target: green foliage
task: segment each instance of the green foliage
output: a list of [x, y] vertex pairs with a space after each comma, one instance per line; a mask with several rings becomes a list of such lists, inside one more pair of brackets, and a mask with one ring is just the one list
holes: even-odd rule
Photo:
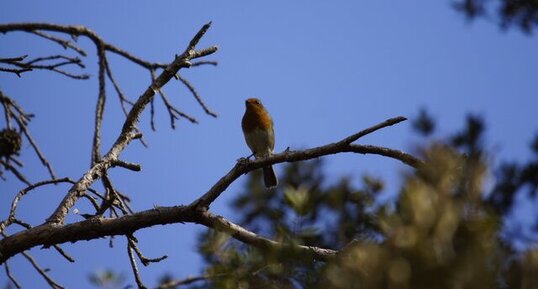
[[[538, 286], [538, 251], [530, 248], [519, 254], [511, 249], [511, 238], [503, 237], [505, 214], [511, 210], [514, 196], [524, 188], [538, 193], [538, 153], [526, 164], [501, 165], [499, 169], [493, 169], [487, 160], [491, 159], [484, 146], [483, 132], [486, 126], [480, 117], [469, 116], [463, 129], [445, 141], [432, 140], [419, 152], [426, 165], [403, 175], [403, 183], [395, 206], [376, 204], [375, 197], [385, 189], [383, 181], [368, 175], [363, 176], [360, 186], [354, 186], [349, 178], [344, 177], [326, 184], [321, 160], [288, 164], [281, 175], [281, 184], [276, 190], [267, 190], [263, 187], [260, 172], [251, 172], [244, 190], [238, 194], [232, 205], [238, 216], [240, 224], [262, 235], [286, 244], [301, 244], [341, 250], [337, 257], [327, 262], [316, 261], [310, 256], [298, 254], [291, 247], [286, 252], [254, 249], [224, 234], [208, 231], [200, 237], [200, 251], [207, 263], [206, 275], [215, 276], [208, 284], [214, 288], [532, 288]], [[414, 127], [426, 136], [430, 136], [436, 126], [424, 110]], [[492, 191], [486, 191], [484, 183], [491, 170], [500, 176]], [[537, 152], [538, 140], [538, 136], [531, 144]]]
[[[500, 226], [499, 218], [481, 200], [481, 195], [474, 190], [480, 189], [485, 170], [480, 166], [474, 166], [463, 173], [468, 161], [450, 148], [436, 145], [425, 150], [426, 165], [414, 173], [407, 176], [397, 205], [397, 209], [393, 212], [382, 211], [378, 213], [381, 231], [384, 238], [383, 242], [361, 242], [347, 249], [341, 256], [327, 265], [319, 288], [497, 288], [498, 278], [503, 275], [503, 261], [506, 253], [496, 235]], [[469, 184], [467, 174], [471, 173], [473, 182]]]
[[106, 269], [104, 270], [97, 270], [88, 275], [88, 279], [91, 284], [99, 288], [106, 289], [125, 288], [127, 287], [121, 287], [125, 280], [125, 276], [122, 274], [120, 274], [111, 269]]

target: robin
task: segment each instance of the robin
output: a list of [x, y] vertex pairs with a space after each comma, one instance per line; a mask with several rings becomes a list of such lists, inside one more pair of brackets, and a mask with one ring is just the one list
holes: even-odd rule
[[[242, 119], [242, 128], [246, 142], [256, 158], [266, 157], [273, 154], [274, 146], [274, 132], [272, 119], [268, 112], [264, 107], [259, 99], [255, 98], [250, 98], [245, 101], [246, 109], [245, 113]], [[267, 188], [269, 188], [277, 186], [278, 182], [277, 178], [272, 166], [266, 166], [268, 167], [263, 167], [264, 183]]]

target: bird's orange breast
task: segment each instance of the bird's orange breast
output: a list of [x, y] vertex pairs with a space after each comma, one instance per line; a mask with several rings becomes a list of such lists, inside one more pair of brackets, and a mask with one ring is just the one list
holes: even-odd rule
[[245, 133], [253, 132], [255, 129], [268, 130], [272, 129], [272, 124], [273, 126], [272, 120], [269, 114], [262, 106], [252, 104], [247, 106], [247, 108], [242, 120], [242, 128]]

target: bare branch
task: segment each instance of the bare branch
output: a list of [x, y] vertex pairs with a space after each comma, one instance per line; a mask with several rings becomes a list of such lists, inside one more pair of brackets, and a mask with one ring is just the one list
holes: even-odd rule
[[64, 251], [60, 246], [56, 245], [52, 246], [55, 248], [57, 252], [61, 255], [67, 260], [72, 263], [76, 262], [74, 261], [76, 260]]
[[0, 67], [0, 71], [11, 73], [14, 73], [19, 77], [23, 76], [21, 74], [25, 72], [32, 71], [32, 69], [30, 68], [15, 69], [7, 68]]
[[128, 104], [132, 106], [134, 103], [126, 97], [121, 88], [115, 79], [113, 75], [107, 59], [105, 59], [105, 63], [106, 71], [108, 77], [112, 83], [115, 90], [119, 98], [121, 107], [126, 117], [128, 113], [128, 109], [126, 108], [126, 104]]
[[203, 108], [206, 113], [206, 114], [210, 115], [214, 117], [218, 117], [216, 116], [218, 115], [210, 110], [209, 109], [202, 100], [200, 96], [197, 92], [192, 84], [184, 78], [182, 77], [178, 74], [177, 73], [175, 77], [183, 83], [189, 90], [195, 98], [201, 107]]
[[61, 45], [64, 49], [68, 49], [69, 48], [75, 51], [81, 55], [82, 56], [87, 56], [87, 53], [82, 49], [76, 46], [69, 41], [52, 35], [50, 35], [40, 31], [30, 31], [30, 33], [34, 34], [39, 36], [57, 43]]
[[101, 136], [101, 130], [106, 99], [105, 82], [106, 58], [103, 42], [97, 43], [98, 64], [99, 68], [98, 73], [98, 81], [99, 89], [95, 112], [95, 124], [93, 140], [92, 149], [92, 153], [91, 162], [92, 166], [100, 160]]
[[155, 99], [153, 97], [150, 102], [150, 125], [152, 130], [155, 131], [156, 131], [156, 129], [154, 121], [155, 112], [154, 109], [154, 103]]
[[143, 283], [140, 276], [138, 267], [134, 256], [133, 249], [128, 241], [127, 250], [130, 262], [133, 271], [134, 277], [135, 275], [135, 280], [139, 289], [145, 289], [147, 288]]
[[220, 216], [214, 216], [208, 212], [197, 210], [193, 207], [185, 206], [176, 206], [172, 207], [160, 207], [116, 218], [107, 218], [97, 217], [66, 225], [60, 226], [53, 224], [45, 224], [13, 235], [0, 241], [0, 263], [4, 262], [13, 255], [33, 247], [40, 245], [47, 247], [55, 244], [100, 238], [105, 236], [120, 235], [128, 235], [140, 229], [156, 225], [188, 222], [201, 224], [211, 228], [231, 234], [234, 238], [261, 249], [281, 250], [294, 248], [301, 252], [310, 254], [317, 259], [324, 260], [335, 254], [337, 251], [308, 246], [298, 246], [279, 243], [259, 236], [239, 226], [228, 221]]
[[[253, 242], [261, 246], [274, 245], [271, 240], [260, 239], [234, 224], [228, 223], [221, 217], [216, 217], [204, 210], [234, 181], [242, 175], [251, 171], [271, 164], [300, 161], [338, 153], [350, 152], [364, 154], [375, 154], [390, 157], [401, 161], [413, 167], [420, 167], [423, 161], [403, 152], [382, 147], [363, 145], [351, 145], [345, 142], [350, 138], [346, 138], [339, 142], [300, 151], [287, 151], [266, 158], [262, 158], [251, 161], [241, 160], [207, 192], [188, 206], [161, 207], [116, 218], [110, 219], [96, 217], [83, 221], [66, 225], [51, 223], [45, 224], [13, 235], [0, 241], [0, 264], [13, 255], [38, 245], [49, 246], [66, 242], [73, 242], [98, 238], [106, 236], [131, 234], [140, 229], [152, 226], [186, 222], [199, 223], [218, 230], [222, 226], [221, 230], [230, 233], [237, 234], [239, 240], [246, 242]], [[330, 253], [313, 248], [305, 248], [301, 250], [310, 250], [318, 259]], [[362, 131], [362, 136], [372, 132], [381, 127], [386, 127], [387, 122]], [[88, 181], [84, 177], [74, 185], [75, 190], [83, 189]], [[102, 161], [97, 164], [90, 171], [100, 172], [99, 167], [108, 162], [113, 163], [112, 161]], [[109, 192], [116, 193], [111, 186], [104, 184]], [[281, 249], [286, 245], [275, 245]], [[92, 174], [86, 176], [91, 179]], [[109, 157], [105, 156], [104, 160]]]
[[311, 246], [280, 243], [260, 236], [242, 227], [227, 220], [221, 216], [214, 215], [206, 211], [201, 211], [199, 215], [199, 222], [208, 227], [226, 233], [236, 239], [264, 251], [268, 250], [273, 251], [290, 250], [311, 256], [318, 260], [325, 261], [336, 255], [338, 251]]
[[192, 277], [188, 277], [180, 280], [173, 280], [162, 284], [155, 288], [156, 289], [173, 289], [178, 287], [178, 286], [191, 284], [192, 283], [200, 281], [204, 281], [210, 279], [214, 279], [222, 277], [228, 274], [216, 274], [214, 275], [208, 275]]
[[0, 160], [0, 165], [4, 166], [5, 169], [12, 172], [19, 180], [27, 185], [31, 185], [31, 182], [27, 180], [25, 176], [21, 173], [14, 167], [12, 166], [7, 162], [1, 159]]
[[109, 208], [113, 208], [113, 205], [116, 205], [116, 208], [120, 209], [124, 215], [132, 213], [131, 209], [124, 201], [124, 196], [119, 194], [113, 185], [106, 171], [102, 177], [103, 186], [107, 189], [107, 201], [106, 199], [98, 212], [100, 216], [105, 210]]
[[53, 67], [58, 67], [67, 65], [71, 64], [75, 64], [81, 68], [85, 68], [85, 66], [82, 62], [78, 57], [75, 58], [62, 55], [52, 55], [54, 56], [43, 57], [39, 57], [27, 62], [26, 61], [26, 65], [31, 65], [36, 63], [39, 62], [50, 60], [61, 59], [66, 60], [55, 64], [51, 66]]
[[87, 199], [92, 205], [96, 211], [97, 212], [98, 212], [100, 208], [99, 204], [98, 204], [96, 199], [91, 196], [87, 194], [83, 195], [83, 198]]
[[[85, 67], [79, 58], [75, 58], [62, 55], [52, 55], [54, 56], [40, 57], [36, 58], [32, 60], [25, 62], [17, 62], [15, 61], [5, 62], [11, 65], [19, 67], [20, 69], [1, 68], [3, 71], [16, 73], [20, 78], [20, 73], [28, 71], [37, 70], [48, 70], [59, 73], [74, 79], [88, 79], [90, 75], [84, 74], [75, 74], [61, 70], [59, 67], [70, 65], [78, 65], [81, 69]], [[56, 63], [46, 64], [40, 64], [43, 62], [53, 60], [59, 60], [57, 59], [64, 60]]]
[[167, 254], [157, 258], [148, 258], [143, 255], [141, 251], [138, 247], [136, 238], [131, 234], [127, 234], [129, 244], [131, 247], [135, 252], [140, 260], [144, 266], [148, 266], [151, 263], [156, 263], [168, 258]]
[[47, 169], [51, 177], [55, 180], [56, 176], [53, 169], [51, 165], [40, 149], [27, 128], [26, 124], [24, 123], [22, 119], [18, 118], [15, 118], [15, 119], [19, 126], [22, 131], [30, 143], [41, 162]]
[[20, 62], [24, 60], [29, 55], [25, 55], [17, 57], [4, 58], [0, 58], [0, 63], [6, 63], [10, 64]]
[[[198, 121], [194, 118], [180, 111], [171, 104], [167, 97], [161, 89], [160, 88], [157, 92], [161, 97], [169, 113], [170, 119], [170, 121], [172, 129], [175, 129], [175, 120], [180, 118], [178, 117], [182, 117], [188, 120], [192, 123], [198, 123]], [[156, 75], [155, 70], [151, 70], [151, 73], [152, 81], [156, 81]], [[175, 74], [174, 77], [177, 77], [177, 74]]]
[[[127, 117], [119, 136], [105, 156], [92, 166], [69, 191], [52, 215], [46, 221], [50, 223], [57, 223], [62, 224], [69, 210], [75, 203], [85, 192], [88, 187], [97, 179], [101, 177], [106, 170], [111, 166], [113, 161], [118, 159], [119, 155], [136, 135], [136, 124], [142, 112], [154, 96], [156, 91], [160, 90], [177, 72], [181, 68], [189, 67], [189, 61], [200, 54], [192, 51], [193, 48], [187, 50], [170, 64], [166, 68], [139, 98], [133, 106]], [[208, 25], [205, 25], [197, 34], [193, 40], [202, 35], [207, 31]], [[198, 39], [190, 44], [197, 43]], [[0, 26], [0, 33], [2, 30], [2, 26]]]
[[22, 288], [18, 282], [11, 273], [10, 270], [9, 265], [6, 261], [4, 265], [6, 274], [10, 280], [14, 285], [16, 288], [20, 289]]
[[6, 227], [15, 222], [15, 216], [18, 203], [22, 197], [32, 190], [45, 185], [62, 183], [63, 182], [69, 182], [69, 178], [63, 178], [61, 179], [55, 179], [51, 180], [43, 181], [33, 184], [31, 184], [26, 188], [18, 192], [18, 193], [12, 202], [10, 212], [8, 218], [0, 223], [0, 233], [3, 233]]
[[403, 163], [413, 168], [417, 168], [423, 165], [424, 163], [423, 161], [409, 154], [404, 152], [383, 147], [368, 145], [357, 145], [351, 144], [344, 152], [351, 152], [363, 154], [374, 154], [388, 157], [399, 160]]
[[[54, 245], [53, 247], [57, 250], [57, 252], [61, 255], [67, 260], [72, 263], [76, 261], [69, 255], [58, 245]], [[17, 224], [27, 229], [33, 228], [32, 227], [31, 225], [20, 220], [14, 218], [12, 223], [15, 224]], [[4, 233], [2, 232], [4, 231], [0, 232], [0, 233]]]
[[360, 138], [364, 136], [374, 132], [380, 129], [397, 124], [406, 120], [408, 119], [402, 116], [398, 117], [392, 118], [373, 126], [358, 132], [358, 133], [352, 135], [340, 141], [339, 143], [344, 144], [350, 144]]
[[389, 149], [372, 146], [364, 146], [358, 147], [350, 145], [351, 142], [355, 141], [359, 138], [382, 128], [404, 121], [404, 116], [390, 119], [345, 138], [338, 142], [301, 151], [292, 151], [286, 150], [285, 152], [267, 157], [253, 160], [242, 159], [207, 192], [190, 205], [201, 208], [208, 208], [213, 201], [234, 181], [242, 175], [247, 173], [252, 170], [261, 168], [270, 165], [283, 162], [292, 162], [316, 158], [327, 155], [345, 152], [358, 152], [362, 154], [368, 153], [371, 154], [379, 154], [398, 159], [407, 164], [413, 166], [421, 163], [421, 161], [407, 154]]
[[191, 67], [193, 67], [207, 65], [217, 66], [218, 64], [218, 62], [216, 61], [195, 61], [197, 62], [192, 62]]
[[43, 269], [38, 265], [36, 260], [26, 252], [22, 252], [23, 256], [29, 261], [34, 268], [45, 280], [49, 285], [51, 288], [56, 289], [65, 289], [65, 288], [57, 283], [47, 274], [46, 270]]
[[113, 167], [117, 167], [116, 166], [120, 167], [133, 171], [141, 171], [141, 167], [139, 164], [127, 162], [120, 160], [114, 160], [112, 164]]

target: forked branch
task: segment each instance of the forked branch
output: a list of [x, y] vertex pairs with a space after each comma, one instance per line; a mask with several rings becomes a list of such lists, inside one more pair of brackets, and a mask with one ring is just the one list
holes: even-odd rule
[[[0, 263], [4, 262], [12, 256], [36, 246], [50, 246], [67, 242], [73, 242], [117, 235], [129, 235], [141, 229], [157, 225], [163, 225], [175, 223], [198, 223], [213, 229], [224, 232], [245, 243], [261, 249], [283, 250], [291, 245], [276, 242], [258, 235], [229, 221], [222, 217], [211, 214], [207, 209], [213, 201], [215, 201], [228, 186], [242, 175], [254, 170], [270, 164], [307, 160], [329, 155], [348, 152], [364, 154], [376, 154], [393, 158], [415, 168], [421, 165], [422, 161], [404, 152], [387, 148], [368, 145], [358, 145], [350, 143], [361, 137], [384, 127], [390, 126], [405, 120], [403, 117], [397, 117], [362, 131], [338, 142], [304, 150], [296, 151], [287, 151], [272, 156], [251, 161], [241, 160], [207, 192], [188, 206], [160, 207], [115, 218], [106, 218], [98, 216], [82, 221], [66, 225], [52, 222], [26, 230], [8, 237], [0, 241]], [[317, 259], [325, 260], [337, 253], [335, 250], [304, 246], [300, 246], [295, 249], [307, 252]]]

